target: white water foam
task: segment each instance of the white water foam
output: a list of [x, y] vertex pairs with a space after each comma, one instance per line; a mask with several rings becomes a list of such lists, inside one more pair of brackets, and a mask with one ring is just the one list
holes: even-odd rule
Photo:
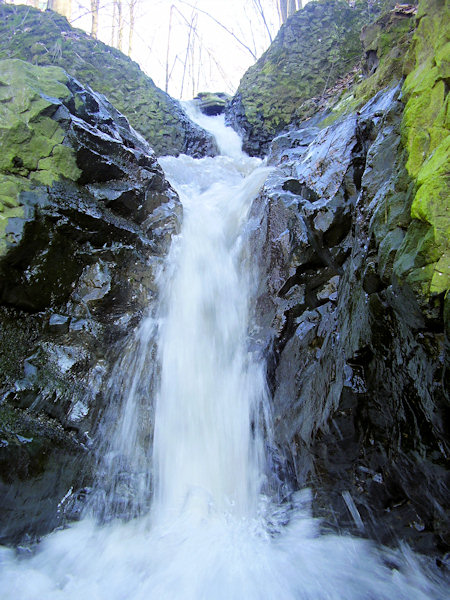
[[[0, 549], [0, 598], [7, 600], [232, 600], [442, 600], [446, 597], [444, 587], [424, 574], [412, 553], [381, 550], [366, 541], [346, 536], [320, 534], [318, 521], [310, 517], [310, 492], [298, 492], [288, 512], [260, 493], [264, 480], [263, 430], [270, 430], [270, 423], [260, 423], [261, 407], [267, 402], [263, 365], [248, 353], [246, 336], [251, 300], [252, 276], [240, 233], [252, 202], [267, 175], [267, 168], [237, 152], [234, 144], [228, 156], [197, 160], [184, 156], [160, 160], [169, 178], [180, 194], [185, 212], [182, 234], [173, 242], [163, 287], [158, 341], [161, 378], [157, 396], [153, 455], [154, 489], [153, 507], [148, 514], [128, 521], [99, 525], [89, 518], [44, 538], [31, 558], [18, 558], [12, 549]], [[126, 363], [136, 363], [138, 371], [130, 374], [130, 389], [113, 446], [124, 452], [131, 440], [139, 441], [132, 402], [143, 402], [137, 374], [144, 372], [139, 357]], [[132, 351], [142, 352], [143, 335]], [[153, 332], [154, 321], [140, 329]]]

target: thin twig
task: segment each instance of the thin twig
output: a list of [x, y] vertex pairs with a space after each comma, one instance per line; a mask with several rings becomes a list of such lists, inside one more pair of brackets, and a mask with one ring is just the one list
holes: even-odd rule
[[209, 13], [206, 11], [195, 6], [184, 0], [178, 0], [183, 4], [184, 4], [197, 11], [205, 15], [216, 23], [220, 27], [224, 30], [230, 35], [244, 48], [250, 53], [254, 60], [258, 59], [257, 58], [256, 54], [252, 51], [250, 47], [245, 44], [234, 32], [229, 29], [222, 23]]

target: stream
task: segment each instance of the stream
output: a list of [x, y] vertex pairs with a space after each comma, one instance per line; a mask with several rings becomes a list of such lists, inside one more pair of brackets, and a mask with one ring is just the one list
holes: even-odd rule
[[[222, 154], [216, 158], [164, 157], [159, 161], [183, 203], [184, 215], [182, 233], [173, 241], [167, 263], [160, 277], [160, 305], [157, 312], [144, 319], [119, 368], [116, 382], [111, 382], [111, 393], [123, 393], [121, 413], [109, 417], [114, 426], [106, 435], [102, 476], [115, 481], [111, 487], [110, 518], [97, 519], [95, 504], [80, 521], [46, 536], [31, 553], [0, 547], [0, 597], [4, 600], [235, 600], [445, 600], [445, 588], [420, 566], [420, 559], [405, 547], [400, 550], [380, 549], [367, 540], [321, 531], [320, 522], [311, 516], [311, 491], [297, 491], [282, 505], [268, 483], [266, 449], [271, 437], [270, 401], [265, 379], [265, 361], [249, 350], [248, 337], [253, 296], [258, 275], [257, 259], [246, 245], [244, 231], [249, 210], [270, 171], [261, 161], [242, 154], [239, 137], [224, 125], [223, 117], [204, 117], [189, 107], [190, 116], [216, 136]], [[133, 489], [131, 502], [119, 510], [117, 498], [122, 488]], [[124, 482], [123, 472], [128, 471], [131, 482]]]

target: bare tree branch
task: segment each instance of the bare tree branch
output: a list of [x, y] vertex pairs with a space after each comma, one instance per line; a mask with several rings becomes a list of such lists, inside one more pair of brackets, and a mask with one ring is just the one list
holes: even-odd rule
[[184, 4], [197, 11], [205, 15], [213, 21], [235, 39], [238, 43], [240, 45], [250, 53], [254, 60], [258, 59], [257, 58], [256, 54], [252, 51], [250, 47], [245, 44], [234, 32], [229, 29], [222, 23], [209, 13], [195, 6], [184, 0], [178, 0], [183, 4]]
[[270, 29], [267, 23], [263, 7], [262, 8], [261, 0], [252, 0], [255, 7], [261, 18], [263, 22], [269, 37], [270, 42], [271, 44], [273, 40]]

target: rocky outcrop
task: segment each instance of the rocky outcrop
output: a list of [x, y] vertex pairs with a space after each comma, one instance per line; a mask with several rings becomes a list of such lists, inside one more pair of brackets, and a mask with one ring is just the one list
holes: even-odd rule
[[3, 151], [0, 160], [0, 461], [1, 543], [12, 542], [48, 531], [59, 522], [58, 502], [71, 490], [77, 490], [92, 480], [91, 468], [95, 459], [92, 444], [92, 434], [106, 403], [104, 384], [129, 337], [144, 313], [151, 311], [157, 292], [155, 280], [174, 233], [178, 231], [182, 208], [175, 192], [170, 188], [150, 146], [104, 97], [85, 87], [58, 67], [40, 67], [18, 60], [0, 61], [1, 126], [0, 139]]
[[158, 155], [176, 155], [184, 153], [197, 157], [217, 154], [217, 149], [212, 137], [189, 120], [178, 102], [155, 86], [152, 80], [141, 71], [139, 66], [119, 51], [91, 37], [81, 30], [72, 28], [64, 17], [51, 11], [44, 12], [28, 7], [0, 4], [0, 59], [17, 58], [39, 65], [57, 65], [86, 85], [103, 94], [127, 117], [132, 126], [142, 134]]
[[260, 156], [265, 154], [272, 139], [291, 123], [300, 121], [314, 113], [315, 107], [313, 99], [317, 100], [361, 60], [361, 43], [359, 38], [362, 25], [375, 19], [379, 8], [375, 2], [369, 12], [366, 3], [358, 3], [353, 7], [341, 0], [323, 0], [309, 3], [301, 10], [292, 15], [281, 28], [273, 43], [257, 62], [244, 74], [236, 94], [227, 109], [227, 117], [230, 124], [243, 134], [243, 149], [250, 154]]
[[211, 116], [222, 114], [225, 110], [226, 105], [229, 100], [231, 100], [231, 97], [224, 93], [220, 92], [216, 93], [206, 92], [200, 92], [194, 99], [196, 104], [202, 113]]
[[[419, 551], [434, 556], [438, 565], [444, 568], [450, 542], [448, 512], [448, 436], [445, 425], [448, 412], [448, 282], [444, 269], [449, 254], [441, 233], [447, 228], [448, 202], [442, 191], [448, 188], [442, 151], [448, 142], [448, 124], [443, 126], [444, 100], [445, 37], [436, 26], [445, 9], [443, 1], [431, 0], [420, 3], [411, 49], [402, 68], [411, 71], [403, 87], [396, 85], [379, 93], [356, 113], [338, 117], [329, 126], [321, 117], [273, 140], [268, 161], [277, 167], [251, 213], [253, 251], [262, 258], [254, 340], [269, 355], [268, 376], [272, 392], [275, 439], [282, 458], [278, 457], [281, 474], [295, 488], [310, 485], [314, 491], [313, 507], [329, 527], [346, 529], [394, 545], [401, 538]], [[426, 104], [429, 110], [413, 111]], [[425, 32], [434, 39], [425, 42]]]

